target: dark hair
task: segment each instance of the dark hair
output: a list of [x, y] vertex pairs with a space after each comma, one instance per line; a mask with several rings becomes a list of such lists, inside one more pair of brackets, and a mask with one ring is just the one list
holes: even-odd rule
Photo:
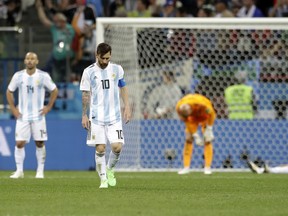
[[97, 47], [96, 54], [102, 56], [109, 52], [111, 53], [112, 51], [112, 49], [110, 45], [105, 43], [100, 43]]

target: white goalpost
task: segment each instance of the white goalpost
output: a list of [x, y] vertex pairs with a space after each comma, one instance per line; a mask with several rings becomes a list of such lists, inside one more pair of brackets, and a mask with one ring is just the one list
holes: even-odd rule
[[[128, 85], [133, 115], [133, 119], [131, 123], [124, 126], [126, 144], [118, 168], [132, 170], [173, 170], [182, 168], [182, 149], [184, 141], [184, 126], [173, 112], [163, 115], [164, 111], [169, 110], [179, 98], [187, 93], [201, 93], [212, 101], [217, 113], [217, 120], [214, 127], [215, 133], [213, 168], [240, 170], [247, 168], [244, 158], [246, 156], [260, 164], [269, 160], [271, 164], [288, 163], [287, 129], [288, 83], [288, 20], [284, 18], [264, 18], [260, 19], [238, 18], [225, 19], [221, 18], [97, 18], [96, 43], [107, 42], [112, 46], [112, 61], [123, 66], [125, 73], [125, 78]], [[228, 120], [227, 107], [224, 100], [224, 90], [230, 85], [234, 84], [237, 73], [245, 71], [247, 84], [253, 87], [257, 103], [256, 114], [254, 120]], [[194, 150], [191, 165], [191, 169], [198, 170], [203, 167], [203, 148], [194, 145]], [[168, 75], [173, 83], [170, 87], [163, 86]]]

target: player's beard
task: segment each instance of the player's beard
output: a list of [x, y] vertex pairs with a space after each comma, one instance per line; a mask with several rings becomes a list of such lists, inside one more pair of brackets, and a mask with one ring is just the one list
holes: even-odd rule
[[30, 70], [30, 71], [35, 69], [36, 66], [32, 64], [27, 64], [26, 67], [26, 69]]
[[101, 69], [105, 69], [108, 65], [108, 63], [102, 63], [98, 62], [99, 65]]

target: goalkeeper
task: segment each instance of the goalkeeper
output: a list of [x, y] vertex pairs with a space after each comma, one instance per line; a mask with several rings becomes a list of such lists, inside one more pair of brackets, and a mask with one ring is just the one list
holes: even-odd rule
[[[204, 146], [204, 159], [205, 161], [204, 174], [211, 174], [211, 165], [213, 158], [213, 148], [212, 143], [214, 136], [212, 128], [216, 117], [216, 114], [212, 104], [209, 99], [199, 94], [188, 94], [178, 101], [176, 106], [176, 110], [180, 119], [185, 122], [186, 129], [185, 132], [185, 143], [183, 151], [183, 162], [184, 168], [177, 173], [180, 174], [188, 174], [190, 166], [193, 148], [193, 140], [197, 145]], [[198, 132], [198, 127], [202, 126], [203, 139]]]

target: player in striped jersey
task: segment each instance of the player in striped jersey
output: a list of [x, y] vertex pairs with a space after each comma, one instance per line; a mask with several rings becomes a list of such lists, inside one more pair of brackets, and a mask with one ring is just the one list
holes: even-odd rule
[[[14, 74], [6, 92], [7, 100], [10, 106], [11, 111], [16, 119], [16, 125], [15, 134], [16, 144], [14, 153], [17, 171], [9, 177], [12, 178], [24, 178], [23, 166], [25, 155], [25, 144], [29, 142], [32, 134], [35, 141], [36, 147], [36, 156], [38, 164], [36, 178], [44, 178], [44, 166], [46, 155], [46, 151], [44, 143], [47, 139], [45, 115], [50, 111], [57, 97], [58, 92], [57, 88], [48, 73], [42, 71], [36, 68], [38, 62], [38, 58], [36, 54], [32, 52], [28, 52], [25, 57], [24, 62], [26, 69], [19, 71]], [[49, 103], [44, 107], [45, 89], [48, 89], [51, 93]], [[19, 102], [17, 108], [14, 103], [13, 92], [18, 88], [18, 98]]]
[[[100, 188], [105, 188], [116, 185], [116, 179], [114, 175], [114, 168], [119, 159], [123, 144], [124, 144], [124, 138], [122, 130], [122, 123], [120, 105], [120, 94], [124, 104], [124, 115], [125, 123], [129, 122], [131, 114], [128, 98], [128, 92], [124, 78], [124, 69], [119, 65], [110, 63], [110, 61], [112, 50], [111, 46], [105, 43], [102, 43], [97, 46], [96, 53], [96, 62], [85, 69], [83, 72], [80, 88], [82, 92], [82, 126], [88, 130], [87, 145], [95, 147], [95, 154], [96, 168], [101, 180]], [[107, 140], [111, 145], [111, 150], [107, 165], [106, 164], [105, 154], [106, 144]], [[90, 110], [89, 119], [87, 114], [89, 106]]]

